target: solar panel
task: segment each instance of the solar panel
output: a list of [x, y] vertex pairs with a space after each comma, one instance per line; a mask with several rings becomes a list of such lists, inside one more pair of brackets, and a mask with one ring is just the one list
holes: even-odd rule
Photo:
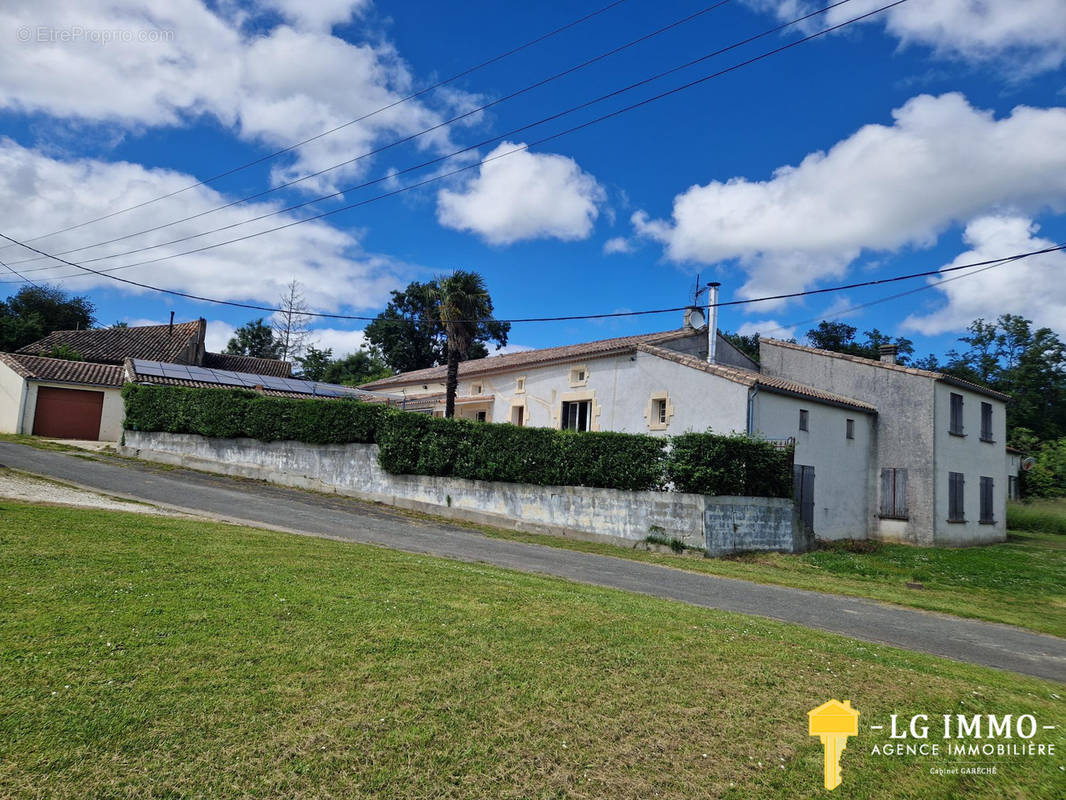
[[131, 359], [137, 378], [164, 378], [186, 380], [217, 385], [221, 387], [252, 388], [259, 386], [263, 389], [323, 397], [348, 397], [357, 398], [394, 397], [383, 393], [369, 392], [346, 386], [288, 378], [223, 370], [192, 365], [184, 365], [138, 359]]

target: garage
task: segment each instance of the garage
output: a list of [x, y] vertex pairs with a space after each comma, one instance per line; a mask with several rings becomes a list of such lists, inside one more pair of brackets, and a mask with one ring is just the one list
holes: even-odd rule
[[37, 390], [37, 399], [32, 433], [35, 435], [56, 438], [95, 440], [99, 439], [105, 392], [40, 386]]

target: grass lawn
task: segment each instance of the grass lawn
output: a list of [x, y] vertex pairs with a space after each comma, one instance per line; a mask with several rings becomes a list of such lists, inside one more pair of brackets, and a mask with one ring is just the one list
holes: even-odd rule
[[1015, 530], [1037, 531], [1060, 534], [1066, 534], [1066, 498], [1056, 498], [1052, 499], [1037, 499], [1008, 503], [1007, 512], [1008, 527]]
[[[867, 541], [827, 543], [820, 549], [804, 554], [752, 553], [730, 558], [707, 559], [696, 555], [675, 555], [565, 538], [478, 527], [487, 535], [631, 559], [698, 572], [839, 594], [859, 596], [912, 607], [1010, 624], [1066, 637], [1066, 538], [1059, 534], [1038, 532], [1011, 532], [1006, 543], [972, 548], [924, 548]], [[908, 588], [907, 583], [920, 583], [923, 588]]]
[[[1066, 796], [1064, 686], [854, 641], [779, 623], [492, 568], [362, 546], [190, 520], [0, 503], [0, 797], [665, 798], [806, 798], [821, 796], [821, 745], [807, 733], [805, 712], [831, 697], [850, 700], [865, 715], [843, 758], [844, 784], [834, 795], [847, 798], [1060, 798]], [[1034, 713], [1039, 721], [1059, 726], [1034, 740], [1056, 744], [1056, 758], [998, 757], [996, 776], [930, 775], [928, 758], [873, 756], [869, 746], [887, 740], [864, 726], [901, 713]]]

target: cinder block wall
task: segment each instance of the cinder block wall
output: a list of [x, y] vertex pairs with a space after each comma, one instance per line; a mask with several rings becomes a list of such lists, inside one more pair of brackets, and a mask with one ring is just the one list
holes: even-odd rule
[[[790, 552], [806, 548], [807, 538], [799, 533], [792, 500], [772, 498], [718, 498], [692, 494], [492, 482], [387, 473], [379, 466], [377, 445], [310, 445], [297, 442], [263, 442], [251, 439], [216, 439], [195, 435], [125, 431], [123, 454], [218, 473], [266, 480], [277, 484], [340, 494], [449, 517], [520, 530], [631, 544], [642, 541], [650, 534], [676, 539], [693, 548], [714, 547], [714, 556], [741, 550], [778, 550]], [[728, 515], [729, 533], [721, 528]]]

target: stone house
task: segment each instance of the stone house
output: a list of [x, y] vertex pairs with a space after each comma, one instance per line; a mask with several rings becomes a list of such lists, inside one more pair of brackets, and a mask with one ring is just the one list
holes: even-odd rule
[[[473, 359], [460, 364], [456, 416], [473, 420], [589, 431], [616, 431], [664, 436], [693, 430], [748, 434], [795, 444], [796, 497], [805, 521], [821, 538], [874, 538], [930, 545], [962, 545], [1005, 539], [1005, 396], [943, 375], [895, 365], [893, 353], [876, 362], [766, 339], [760, 342], [760, 364], [744, 355], [689, 310], [680, 329]], [[404, 373], [367, 384], [361, 388], [403, 396], [406, 410], [443, 415], [446, 366]]]

